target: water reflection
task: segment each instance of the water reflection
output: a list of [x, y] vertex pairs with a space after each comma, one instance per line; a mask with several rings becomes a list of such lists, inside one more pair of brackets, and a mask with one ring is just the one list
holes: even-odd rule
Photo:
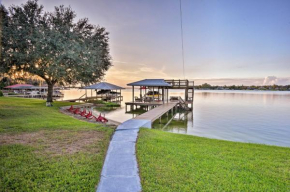
[[195, 135], [213, 138], [245, 142], [261, 143], [275, 145], [286, 146], [290, 146], [290, 120], [289, 116], [290, 108], [290, 92], [238, 92], [204, 92], [195, 94], [194, 109], [194, 125], [192, 128], [188, 128], [187, 134]]
[[[193, 111], [186, 114], [182, 122], [174, 120], [165, 127], [164, 126], [172, 117], [168, 117], [159, 125], [154, 123], [153, 127], [166, 131], [200, 136], [212, 138], [236, 141], [268, 144], [273, 145], [286, 146], [290, 147], [290, 120], [289, 116], [290, 110], [290, 92], [260, 91], [196, 91], [195, 94]], [[122, 92], [124, 99], [120, 108], [107, 113], [106, 117], [114, 120], [120, 122], [133, 118], [139, 114], [125, 114], [124, 102], [131, 101], [132, 93], [130, 89]], [[65, 98], [75, 98], [84, 94], [83, 90], [77, 90], [73, 92], [73, 97], [65, 94]], [[173, 96], [183, 96], [183, 91], [175, 90], [169, 93]]]
[[178, 113], [165, 115], [160, 119], [162, 120], [157, 120], [153, 123], [152, 127], [155, 129], [159, 129], [165, 131], [175, 133], [187, 134], [187, 131], [189, 127], [193, 127], [193, 113], [191, 112], [183, 111], [179, 111]]

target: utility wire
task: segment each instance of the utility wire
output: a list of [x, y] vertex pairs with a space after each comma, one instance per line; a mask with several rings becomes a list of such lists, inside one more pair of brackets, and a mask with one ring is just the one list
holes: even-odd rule
[[183, 77], [185, 80], [185, 74], [184, 59], [184, 52], [183, 37], [183, 28], [182, 13], [182, 5], [181, 0], [180, 1], [180, 19], [181, 23], [180, 21], [181, 27], [181, 36], [182, 50], [182, 54], [183, 68]]

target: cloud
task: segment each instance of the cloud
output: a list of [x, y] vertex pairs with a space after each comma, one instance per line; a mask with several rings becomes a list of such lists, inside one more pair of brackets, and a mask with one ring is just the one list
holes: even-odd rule
[[263, 82], [263, 85], [270, 85], [277, 84], [278, 80], [279, 79], [275, 76], [269, 76], [265, 77], [265, 78]]
[[195, 81], [195, 85], [200, 85], [204, 83], [208, 83], [212, 85], [217, 85], [221, 86], [226, 85], [242, 85], [247, 86], [254, 85], [258, 86], [265, 85], [271, 85], [275, 84], [280, 85], [290, 85], [290, 77], [278, 78], [274, 76], [268, 76], [264, 78], [222, 78], [202, 79], [191, 79]]
[[169, 77], [168, 76], [165, 71], [166, 71], [166, 67], [165, 66], [161, 66], [151, 67], [145, 64], [139, 63], [133, 63], [122, 61], [112, 61], [117, 64], [113, 66], [107, 73], [105, 79], [109, 82], [122, 86], [126, 86], [128, 83], [144, 79], [146, 78], [150, 79], [150, 78], [154, 79], [155, 78], [163, 78], [167, 79]]
[[[132, 63], [124, 61], [112, 60], [113, 63], [128, 64], [130, 64]], [[135, 63], [135, 65], [144, 66], [146, 66], [146, 64], [140, 63]]]
[[[151, 66], [147, 64], [140, 62], [134, 62], [118, 60], [113, 60], [114, 65], [107, 73], [105, 79], [109, 82], [122, 86], [126, 86], [128, 83], [148, 78], [148, 79], [153, 78], [175, 79], [179, 79], [180, 77], [174, 75], [177, 73], [169, 73], [170, 67], [168, 70], [165, 65], [161, 65]], [[212, 85], [217, 85], [221, 86], [226, 85], [242, 85], [246, 86], [255, 85], [259, 86], [262, 85], [271, 85], [275, 84], [280, 85], [290, 85], [290, 77], [279, 78], [275, 76], [268, 76], [264, 78], [260, 77], [261, 78], [210, 78], [206, 79], [194, 78], [187, 78], [190, 80], [194, 80], [196, 85], [200, 85], [204, 83], [208, 83]]]
[[275, 76], [269, 76], [265, 77], [265, 78], [263, 82], [263, 85], [271, 85], [275, 84], [280, 85], [289, 85], [290, 83], [290, 78], [278, 78]]

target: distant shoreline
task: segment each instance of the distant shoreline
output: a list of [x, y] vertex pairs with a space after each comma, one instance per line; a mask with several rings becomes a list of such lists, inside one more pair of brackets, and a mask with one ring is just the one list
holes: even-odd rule
[[268, 91], [283, 92], [287, 92], [287, 91], [289, 92], [290, 90], [267, 90], [253, 89], [254, 90], [250, 89], [242, 89], [244, 90], [236, 89], [194, 89], [196, 90], [207, 91], [205, 90], [220, 91]]

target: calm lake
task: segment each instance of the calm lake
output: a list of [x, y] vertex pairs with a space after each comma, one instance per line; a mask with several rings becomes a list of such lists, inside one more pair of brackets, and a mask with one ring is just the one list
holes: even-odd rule
[[[196, 91], [194, 97], [193, 111], [186, 114], [182, 113], [178, 113], [173, 116], [167, 117], [163, 120], [161, 124], [157, 123], [153, 123], [153, 128], [160, 129], [170, 132], [227, 140], [243, 142], [259, 143], [271, 145], [285, 146], [290, 147], [290, 92], [266, 91]], [[110, 112], [106, 112], [106, 117], [115, 121], [122, 122], [136, 116], [136, 114], [125, 114], [124, 102], [132, 100], [132, 93], [130, 89], [126, 89], [122, 93], [124, 100], [122, 103], [122, 107]], [[85, 92], [82, 90], [68, 90], [64, 91], [65, 95], [64, 99], [75, 98], [79, 97]], [[170, 96], [182, 96], [184, 92], [176, 90], [170, 92]], [[166, 125], [169, 120], [173, 120], [171, 124]]]

